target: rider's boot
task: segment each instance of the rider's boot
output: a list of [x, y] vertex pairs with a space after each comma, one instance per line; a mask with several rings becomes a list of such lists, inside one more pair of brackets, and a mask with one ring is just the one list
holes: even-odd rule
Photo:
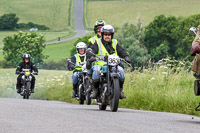
[[123, 88], [124, 80], [121, 80], [120, 83], [120, 99], [122, 99], [126, 98], [125, 93], [124, 95]]
[[88, 74], [88, 78], [90, 83], [92, 84], [92, 75], [90, 74]]
[[73, 84], [73, 89], [72, 98], [78, 97], [77, 96], [77, 88], [78, 84]]
[[93, 86], [92, 87], [92, 91], [90, 96], [93, 100], [94, 99], [97, 97], [98, 93], [99, 82], [94, 82], [93, 80], [92, 84]]
[[21, 93], [21, 87], [20, 83], [17, 82], [16, 87], [17, 93]]
[[35, 77], [32, 77], [31, 84], [31, 93], [34, 93], [35, 81]]

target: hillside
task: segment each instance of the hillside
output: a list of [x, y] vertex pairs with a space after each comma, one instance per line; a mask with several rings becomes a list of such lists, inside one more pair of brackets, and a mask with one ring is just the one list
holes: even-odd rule
[[115, 26], [120, 26], [125, 22], [135, 23], [138, 17], [139, 18], [140, 18], [144, 25], [146, 25], [153, 20], [154, 17], [158, 15], [163, 14], [167, 16], [187, 16], [197, 14], [200, 12], [200, 8], [194, 6], [196, 5], [200, 5], [200, 1], [198, 0], [146, 0], [127, 0], [107, 1], [109, 0], [101, 1], [87, 0], [87, 5], [86, 3], [87, 8], [86, 12], [87, 16], [87, 21], [88, 27], [93, 27], [94, 22], [98, 19], [102, 19], [106, 21], [108, 23]]

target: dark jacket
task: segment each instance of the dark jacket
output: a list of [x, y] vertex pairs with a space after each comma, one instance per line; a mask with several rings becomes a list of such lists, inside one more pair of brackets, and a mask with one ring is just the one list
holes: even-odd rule
[[16, 70], [16, 74], [20, 74], [18, 73], [22, 72], [22, 69], [30, 69], [31, 74], [33, 71], [38, 73], [38, 69], [37, 69], [35, 64], [30, 61], [28, 63], [22, 62], [19, 64]]
[[[125, 58], [127, 55], [128, 57], [128, 55], [124, 48], [122, 48], [117, 42], [117, 44], [116, 48], [118, 56], [121, 58]], [[115, 51], [115, 50], [112, 45], [112, 42], [108, 43], [104, 41], [102, 41], [103, 44], [105, 48], [109, 54], [113, 54]], [[99, 49], [98, 46], [97, 42], [96, 42], [91, 46], [91, 50], [92, 49], [94, 54], [98, 54]], [[86, 57], [87, 61], [87, 64], [86, 65], [87, 69], [91, 67], [91, 64], [89, 61], [89, 59], [90, 59], [92, 55], [87, 54], [87, 59]], [[90, 66], [88, 66], [89, 64]]]
[[[73, 56], [69, 59], [71, 59], [71, 63], [72, 62], [75, 64], [69, 63], [68, 61], [68, 70], [71, 71], [75, 68], [75, 65], [73, 65], [76, 64], [76, 58], [77, 57]], [[84, 57], [86, 56], [80, 56], [81, 62], [84, 62]]]

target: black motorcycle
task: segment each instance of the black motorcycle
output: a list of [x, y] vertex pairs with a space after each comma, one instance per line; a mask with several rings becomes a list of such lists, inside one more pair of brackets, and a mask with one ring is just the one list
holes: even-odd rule
[[98, 56], [93, 53], [92, 50], [93, 49], [88, 48], [86, 51], [86, 53], [91, 54], [99, 59], [96, 60], [99, 61], [105, 62], [105, 64], [102, 68], [101, 66], [100, 74], [99, 93], [96, 99], [97, 104], [99, 105], [99, 109], [102, 110], [106, 110], [107, 105], [110, 105], [110, 108], [112, 112], [116, 112], [118, 109], [119, 100], [120, 96], [120, 85], [119, 81], [120, 75], [118, 71], [118, 67], [121, 62], [122, 61], [126, 63], [132, 67], [131, 64], [128, 63], [123, 59], [116, 55], [110, 55], [103, 57]]
[[91, 104], [91, 100], [90, 96], [91, 92], [91, 86], [89, 82], [89, 80], [87, 74], [86, 64], [84, 63], [80, 63], [78, 66], [76, 65], [69, 59], [68, 62], [71, 63], [77, 67], [81, 68], [81, 71], [77, 71], [78, 75], [78, 88], [77, 92], [78, 90], [77, 94], [78, 94], [76, 98], [79, 102], [79, 104], [84, 104], [84, 100], [86, 100], [86, 104], [89, 105]]
[[[29, 98], [31, 95], [31, 83], [32, 77], [31, 73], [29, 69], [22, 69], [22, 72], [19, 73], [22, 74], [22, 78], [21, 82], [22, 84], [21, 91], [20, 95], [23, 96], [23, 99], [29, 99]], [[34, 72], [32, 74], [36, 75], [38, 74]]]

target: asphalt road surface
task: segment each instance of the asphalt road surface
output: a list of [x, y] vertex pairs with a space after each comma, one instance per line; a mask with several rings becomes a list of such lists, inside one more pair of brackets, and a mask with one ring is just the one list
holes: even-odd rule
[[21, 99], [16, 99], [0, 98], [0, 133], [23, 133], [21, 132], [30, 133], [94, 133], [155, 133], [199, 133], [200, 129], [200, 119], [199, 117], [181, 114], [159, 112], [143, 111], [139, 110], [125, 109], [119, 108], [118, 112], [111, 112], [108, 106], [106, 111], [100, 111], [97, 105], [84, 105], [72, 104], [63, 102], [55, 101], [29, 100]]

